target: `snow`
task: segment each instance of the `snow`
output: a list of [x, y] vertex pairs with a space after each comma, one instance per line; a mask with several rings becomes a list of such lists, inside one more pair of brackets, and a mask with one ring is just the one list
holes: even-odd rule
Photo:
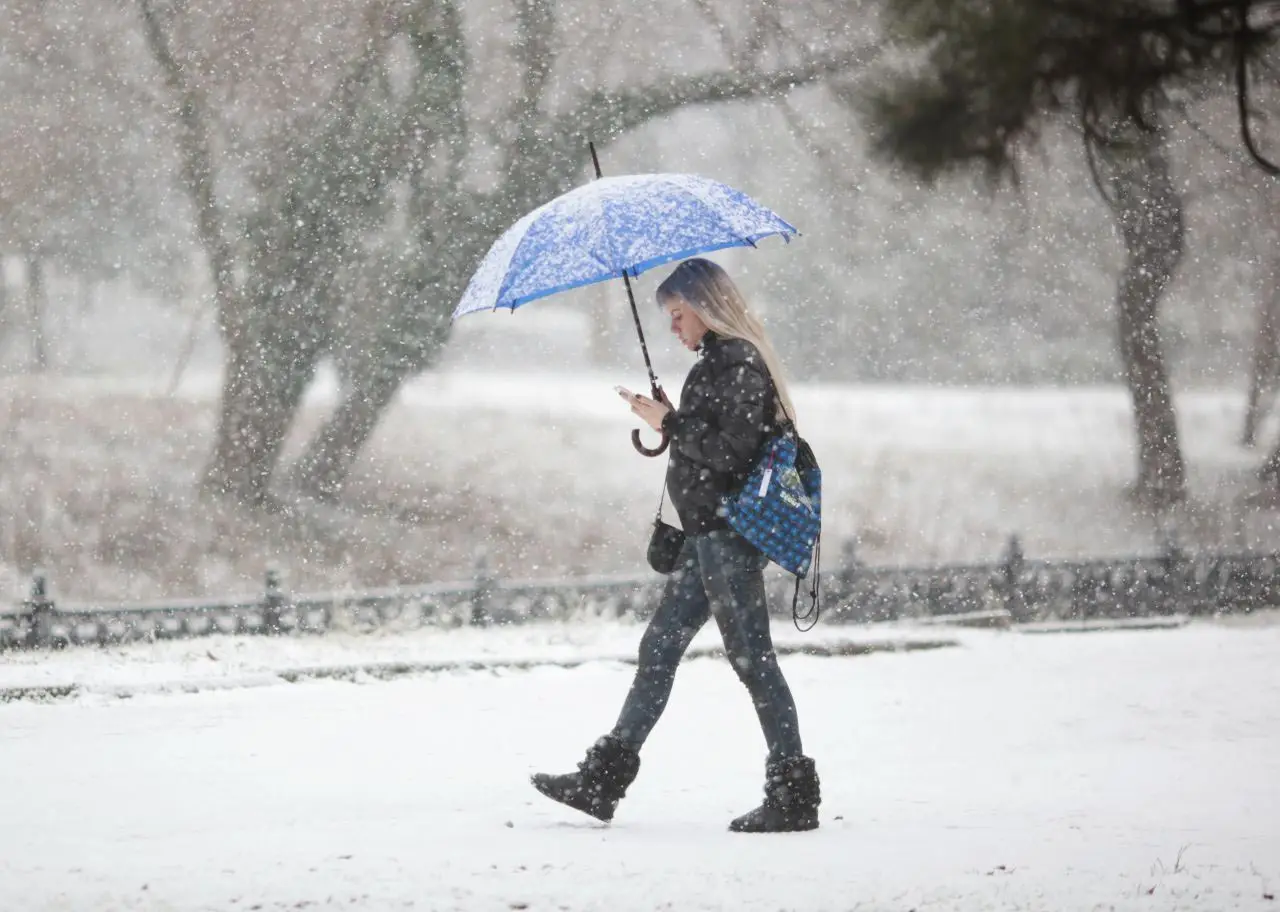
[[[299, 636], [219, 635], [187, 639], [61, 650], [15, 651], [0, 655], [0, 700], [10, 691], [31, 689], [131, 696], [142, 693], [278, 684], [287, 677], [386, 675], [405, 673], [424, 666], [462, 668], [473, 666], [513, 668], [534, 663], [578, 664], [595, 661], [633, 661], [643, 623], [585, 617], [568, 622], [549, 622], [487, 627], [424, 627], [406, 631], [389, 626], [366, 632], [341, 632]], [[863, 626], [823, 625], [803, 633], [787, 620], [774, 622], [774, 639], [779, 649], [850, 644], [891, 649], [953, 641], [948, 633], [917, 624]], [[714, 625], [709, 625], [690, 643], [693, 654], [719, 648], [720, 642]]]
[[[643, 554], [666, 463], [636, 455], [628, 437], [637, 424], [612, 387], [645, 388], [641, 370], [527, 370], [453, 368], [424, 374], [404, 386], [354, 468], [348, 495], [337, 509], [303, 505], [298, 522], [239, 515], [193, 496], [210, 449], [217, 408], [218, 377], [192, 371], [171, 398], [162, 394], [169, 378], [56, 378], [0, 381], [0, 420], [12, 458], [0, 486], [0, 537], [12, 537], [11, 553], [42, 562], [56, 599], [105, 601], [192, 597], [220, 598], [260, 593], [267, 562], [279, 564], [291, 592], [471, 579], [479, 554], [487, 552], [490, 570], [504, 579], [646, 573]], [[824, 469], [824, 550], [831, 568], [852, 542], [861, 561], [875, 565], [999, 560], [1016, 532], [1029, 559], [1113, 557], [1157, 553], [1170, 526], [1189, 550], [1274, 550], [1280, 543], [1275, 501], [1249, 502], [1265, 451], [1238, 445], [1244, 396], [1229, 390], [1180, 390], [1175, 399], [1188, 463], [1190, 502], [1156, 522], [1125, 497], [1136, 471], [1130, 402], [1122, 388], [956, 388], [799, 383], [793, 388], [802, 426]], [[286, 450], [285, 469], [336, 398], [336, 385], [327, 371], [313, 389]], [[29, 573], [0, 557], [0, 596], [16, 602], [29, 590]], [[477, 315], [472, 326], [524, 326], [524, 309], [513, 315]], [[688, 359], [659, 376], [675, 395]]]
[[[724, 661], [696, 658], [682, 667], [668, 711], [645, 750], [641, 775], [609, 827], [544, 800], [526, 782], [530, 771], [570, 769], [590, 740], [611, 724], [632, 672], [609, 653], [639, 635], [634, 625], [564, 631], [558, 646], [550, 629], [440, 631], [431, 649], [461, 655], [483, 648], [596, 658], [573, 668], [444, 672], [377, 681], [324, 681], [117, 696], [96, 692], [64, 701], [0, 703], [0, 781], [6, 784], [0, 840], [0, 908], [11, 910], [431, 909], [436, 910], [849, 910], [1274, 909], [1280, 874], [1280, 625], [1199, 621], [1177, 629], [1027, 636], [1007, 631], [952, 631], [957, 647], [839, 659], [789, 655], [780, 660], [796, 694], [806, 741], [824, 779], [823, 827], [815, 833], [764, 837], [729, 834], [724, 825], [759, 799], [763, 747], [748, 699]], [[48, 658], [70, 678], [92, 678], [101, 651], [77, 648]], [[280, 641], [300, 661], [333, 660], [329, 638]], [[231, 646], [212, 640], [162, 646], [137, 661], [181, 665], [173, 650]], [[239, 674], [247, 681], [273, 658], [264, 648]], [[823, 636], [870, 634], [852, 627]]]
[[[1189, 475], [1190, 503], [1157, 523], [1125, 497], [1137, 469], [1129, 396], [1122, 388], [976, 388], [798, 383], [793, 389], [802, 429], [824, 469], [824, 541], [833, 555], [843, 542], [856, 542], [859, 559], [872, 564], [998, 561], [1016, 533], [1030, 559], [1154, 554], [1163, 544], [1164, 527], [1176, 527], [1185, 545], [1220, 550], [1280, 547], [1275, 511], [1246, 505], [1263, 453], [1238, 445], [1244, 397], [1229, 390], [1187, 390], [1175, 397]], [[622, 544], [630, 565], [607, 550], [582, 556], [584, 566], [612, 572], [637, 566], [647, 526], [634, 520], [653, 511], [665, 463], [636, 457], [627, 435], [636, 422], [616, 401], [615, 382], [639, 390], [647, 385], [638, 372], [539, 374], [453, 371], [425, 375], [406, 385], [386, 418], [378, 444], [388, 454], [417, 454], [445, 485], [470, 485], [509, 504], [517, 515], [535, 516], [567, 537], [591, 528], [608, 544]], [[386, 475], [412, 457], [399, 455], [374, 463]], [[461, 429], [452, 446], [438, 442], [440, 425]], [[682, 372], [660, 377], [674, 397]], [[468, 445], [470, 441], [502, 441], [502, 445]]]
[[[856, 538], [862, 559], [875, 563], [999, 560], [1011, 534], [1021, 535], [1028, 558], [1153, 553], [1161, 544], [1158, 526], [1123, 497], [1137, 470], [1129, 395], [1121, 387], [950, 387], [794, 383], [802, 433], [811, 442], [824, 470], [824, 536], [830, 544]], [[665, 463], [636, 456], [627, 435], [637, 422], [616, 399], [615, 383], [642, 390], [648, 384], [638, 371], [529, 372], [453, 370], [424, 374], [404, 386], [375, 443], [388, 458], [374, 463], [384, 472], [416, 456], [446, 485], [472, 485], [529, 514], [557, 517], [565, 509], [564, 525], [609, 524], [620, 516], [646, 534], [633, 518], [653, 511]], [[1215, 548], [1280, 546], [1274, 512], [1244, 506], [1263, 452], [1238, 445], [1245, 397], [1233, 389], [1184, 390], [1175, 397], [1188, 467], [1191, 502], [1185, 514], [1170, 516], [1191, 543]], [[659, 377], [675, 399], [684, 370]], [[322, 381], [311, 392], [316, 405], [330, 400], [332, 387]], [[438, 438], [442, 425], [454, 435], [443, 444]]]
[[[754, 838], [727, 833], [726, 821], [759, 801], [763, 752], [750, 703], [723, 660], [695, 657], [681, 670], [672, 704], [645, 751], [642, 773], [612, 826], [603, 827], [538, 797], [526, 780], [532, 770], [568, 770], [617, 713], [640, 632], [637, 624], [605, 621], [273, 638], [226, 637], [0, 656], [0, 911], [297, 909], [568, 910], [1166, 910], [1273, 909], [1280, 880], [1280, 626], [1269, 622], [1195, 621], [1156, 631], [1062, 623], [1001, 632], [906, 624], [774, 631], [780, 645], [869, 643], [888, 650], [854, 658], [782, 656], [824, 784], [823, 828], [812, 834]], [[1160, 531], [1122, 498], [1134, 468], [1128, 400], [1121, 389], [994, 389], [800, 384], [795, 391], [805, 431], [823, 461], [830, 554], [851, 538], [869, 563], [995, 560], [1014, 531], [1031, 557], [1150, 553]], [[281, 559], [291, 589], [360, 584], [354, 566], [424, 568], [454, 576], [473, 565], [466, 536], [337, 512], [310, 521], [344, 547], [288, 552], [276, 530], [201, 518], [188, 492], [205, 457], [216, 404], [217, 377], [192, 372], [166, 401], [165, 381], [52, 378], [36, 390], [8, 379], [15, 456], [52, 487], [33, 513], [67, 540], [42, 541], [58, 597], [223, 596], [260, 591], [263, 558]], [[513, 543], [489, 554], [504, 576], [642, 572], [643, 540], [661, 482], [662, 461], [636, 457], [627, 438], [634, 422], [611, 391], [616, 382], [643, 389], [640, 371], [469, 369], [453, 366], [407, 383], [356, 469], [355, 486], [385, 486], [410, 496], [436, 488], [499, 505]], [[1236, 446], [1243, 397], [1229, 390], [1184, 390], [1176, 397], [1194, 494], [1183, 527], [1201, 547], [1275, 546], [1274, 511], [1242, 505], [1261, 453]], [[61, 514], [67, 490], [102, 491], [95, 503], [131, 502], [116, 485], [140, 484], [139, 524], [186, 543], [187, 581], [92, 558], [112, 529], [97, 518]], [[16, 471], [8, 489], [15, 515], [40, 487]], [[328, 375], [308, 395], [309, 422], [335, 399]], [[26, 579], [0, 566], [2, 588], [19, 594]], [[24, 688], [72, 697], [12, 699]], [[693, 648], [716, 645], [709, 627]]]

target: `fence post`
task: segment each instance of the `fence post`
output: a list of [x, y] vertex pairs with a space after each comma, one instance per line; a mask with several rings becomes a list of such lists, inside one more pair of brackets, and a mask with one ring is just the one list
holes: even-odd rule
[[52, 623], [55, 605], [48, 593], [47, 577], [43, 569], [37, 569], [33, 575], [30, 593], [22, 604], [23, 612], [29, 623], [26, 645], [30, 648], [48, 646], [52, 639]]
[[474, 626], [483, 626], [490, 621], [490, 605], [497, 579], [490, 571], [486, 556], [482, 553], [477, 560], [475, 576], [475, 586], [472, 597], [471, 614], [469, 623]]
[[265, 575], [265, 592], [263, 602], [263, 628], [267, 634], [277, 634], [281, 633], [280, 619], [285, 600], [282, 590], [279, 570], [274, 566], [268, 566]]

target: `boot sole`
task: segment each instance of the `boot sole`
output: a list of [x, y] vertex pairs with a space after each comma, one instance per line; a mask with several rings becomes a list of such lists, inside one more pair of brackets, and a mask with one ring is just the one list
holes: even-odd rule
[[728, 829], [732, 832], [749, 834], [762, 833], [776, 833], [805, 832], [819, 829], [819, 821], [815, 818], [808, 818], [795, 821], [779, 827], [762, 827], [736, 826], [731, 822]]
[[609, 808], [607, 804], [589, 804], [585, 807], [580, 804], [572, 802], [567, 795], [552, 790], [539, 780], [537, 774], [530, 777], [531, 783], [539, 793], [561, 805], [575, 810], [604, 823], [610, 823], [613, 816], [613, 809]]

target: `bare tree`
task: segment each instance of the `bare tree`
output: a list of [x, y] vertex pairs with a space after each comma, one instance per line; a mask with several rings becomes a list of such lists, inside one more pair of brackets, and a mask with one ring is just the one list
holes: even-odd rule
[[[431, 365], [448, 336], [450, 312], [475, 264], [498, 233], [522, 213], [583, 178], [587, 138], [602, 145], [685, 106], [780, 96], [794, 88], [858, 66], [872, 51], [865, 43], [746, 65], [703, 66], [695, 73], [678, 66], [650, 75], [633, 66], [611, 82], [577, 70], [579, 39], [562, 25], [564, 2], [514, 0], [507, 21], [488, 22], [495, 35], [508, 28], [512, 36], [495, 55], [491, 39], [480, 45], [465, 34], [460, 7], [450, 0], [369, 3], [356, 53], [341, 68], [346, 75], [323, 95], [316, 114], [289, 119], [277, 154], [257, 170], [256, 207], [247, 217], [239, 255], [225, 200], [219, 197], [215, 146], [221, 120], [200, 80], [197, 56], [174, 39], [181, 32], [193, 43], [196, 33], [179, 8], [157, 0], [137, 0], [149, 46], [176, 102], [186, 178], [217, 284], [221, 331], [228, 350], [219, 431], [205, 479], [207, 489], [264, 504], [285, 433], [320, 357], [331, 353], [343, 373], [343, 398], [293, 471], [304, 490], [333, 498], [397, 389], [407, 377]], [[500, 72], [505, 92], [485, 91]]]
[[[585, 139], [594, 138], [602, 145], [644, 124], [686, 106], [753, 98], [777, 98], [796, 87], [864, 64], [874, 53], [867, 45], [801, 62], [767, 66], [745, 61], [698, 76], [675, 76], [574, 93], [560, 112], [552, 109], [547, 97], [556, 63], [557, 19], [553, 2], [522, 0], [516, 4], [516, 36], [511, 55], [523, 76], [506, 118], [512, 138], [497, 172], [502, 176], [495, 188], [481, 193], [467, 186], [464, 175], [469, 120], [465, 107], [452, 107], [455, 119], [432, 151], [433, 157], [444, 156], [449, 166], [437, 169], [442, 178], [416, 171], [414, 193], [417, 231], [416, 266], [402, 278], [401, 292], [389, 298], [400, 310], [375, 324], [384, 330], [376, 338], [351, 350], [363, 355], [352, 367], [349, 386], [339, 407], [312, 442], [299, 467], [299, 479], [310, 494], [331, 499], [342, 487], [353, 459], [367, 441], [385, 407], [404, 380], [431, 363], [447, 336], [449, 315], [475, 265], [501, 229], [546, 198], [569, 189], [586, 172]], [[466, 91], [464, 57], [441, 48], [430, 51], [446, 77], [439, 82]], [[440, 99], [431, 98], [416, 109], [431, 113], [434, 123], [444, 118]]]
[[399, 119], [385, 102], [384, 51], [393, 29], [379, 4], [367, 8], [358, 54], [312, 112], [290, 117], [287, 132], [261, 156], [254, 177], [254, 207], [242, 215], [238, 239], [230, 224], [233, 209], [219, 197], [214, 130], [227, 127], [198, 77], [194, 54], [178, 50], [179, 10], [161, 8], [152, 0], [139, 0], [139, 10], [148, 45], [175, 100], [184, 175], [213, 277], [225, 362], [218, 433], [203, 483], [207, 490], [257, 504], [267, 503], [270, 478], [291, 419], [322, 355], [331, 347], [336, 276], [355, 253], [361, 234], [379, 219], [394, 156], [402, 144]]

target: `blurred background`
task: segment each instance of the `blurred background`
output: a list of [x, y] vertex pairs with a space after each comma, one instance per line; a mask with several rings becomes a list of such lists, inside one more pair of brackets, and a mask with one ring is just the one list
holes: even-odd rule
[[[661, 466], [621, 462], [629, 418], [590, 396], [619, 382], [643, 386], [642, 365], [620, 283], [598, 285], [508, 313], [448, 320], [475, 263], [502, 229], [537, 204], [591, 178], [587, 141], [598, 144], [605, 174], [688, 170], [740, 187], [801, 229], [795, 242], [717, 255], [759, 309], [819, 422], [807, 432], [827, 446], [833, 534], [884, 562], [995, 558], [1011, 532], [1049, 553], [1155, 548], [1172, 530], [1203, 547], [1269, 547], [1273, 478], [1267, 477], [1278, 202], [1272, 179], [1240, 149], [1234, 102], [1218, 71], [1170, 86], [1158, 134], [1182, 236], [1170, 279], [1147, 298], [1181, 437], [1157, 431], [1156, 447], [1178, 449], [1178, 471], [1146, 452], [1135, 380], [1124, 359], [1124, 274], [1136, 264], [1113, 193], [1119, 179], [1091, 168], [1090, 137], [1068, 105], [1048, 105], [1020, 134], [1015, 180], [922, 173], [886, 146], [870, 97], [895, 73], [921, 66], [921, 51], [894, 30], [893, 3], [661, 1], [648, 5], [573, 0], [111, 0], [3, 1], [0, 7], [0, 579], [14, 593], [41, 566], [69, 593], [104, 598], [224, 591], [248, 584], [275, 557], [299, 584], [353, 585], [465, 576], [482, 550], [508, 574], [636, 570]], [[660, 269], [636, 283], [660, 375], [675, 390], [690, 358], [669, 343], [651, 297]], [[581, 410], [539, 412], [544, 395], [576, 399]], [[496, 389], [448, 377], [498, 378]]]

